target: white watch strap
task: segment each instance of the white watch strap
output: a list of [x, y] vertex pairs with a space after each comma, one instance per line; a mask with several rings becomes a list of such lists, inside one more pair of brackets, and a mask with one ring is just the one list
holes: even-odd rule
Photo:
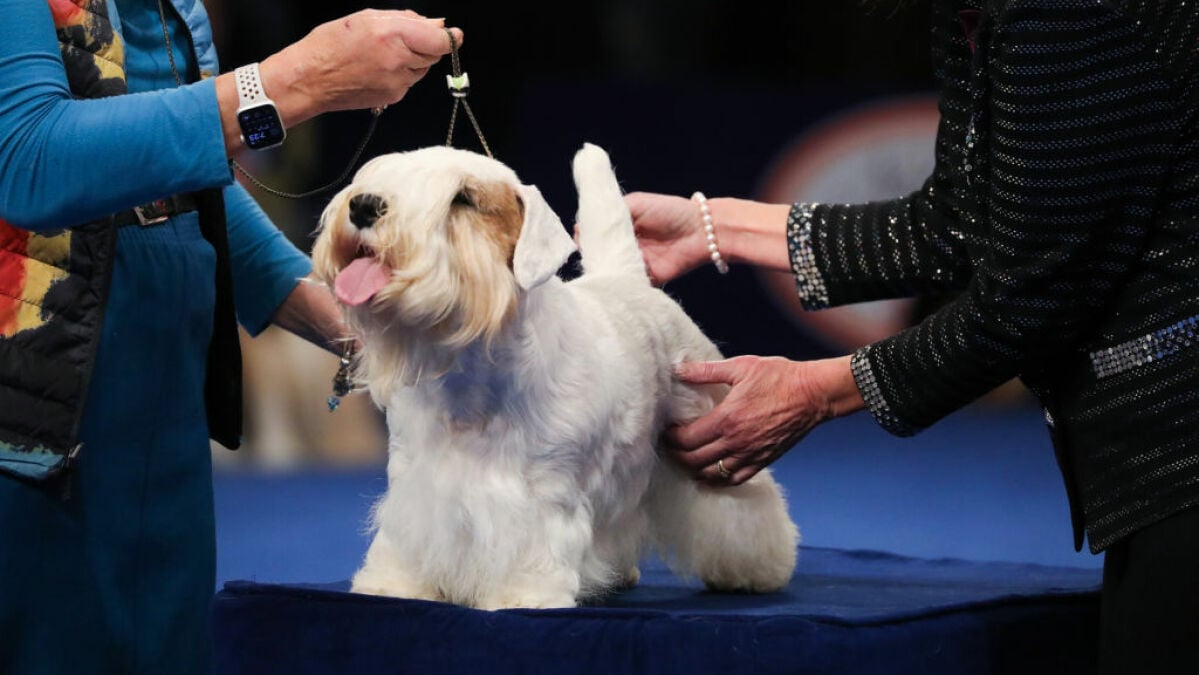
[[262, 103], [272, 103], [265, 93], [261, 82], [258, 63], [252, 63], [235, 69], [235, 78], [237, 86], [239, 101], [239, 109]]

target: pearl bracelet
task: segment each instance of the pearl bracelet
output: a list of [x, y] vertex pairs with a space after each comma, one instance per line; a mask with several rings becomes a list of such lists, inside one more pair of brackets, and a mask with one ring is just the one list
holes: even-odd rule
[[696, 191], [690, 198], [698, 204], [701, 214], [710, 258], [720, 274], [727, 274], [729, 270], [728, 264], [723, 259], [718, 247], [714, 224], [706, 198], [702, 192]]

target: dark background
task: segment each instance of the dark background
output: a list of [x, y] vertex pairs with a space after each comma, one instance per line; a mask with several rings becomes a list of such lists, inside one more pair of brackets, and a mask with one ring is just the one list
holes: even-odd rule
[[[928, 0], [866, 4], [848, 0], [824, 0], [748, 2], [660, 0], [649, 2], [618, 0], [567, 3], [458, 1], [448, 2], [377, 3], [376, 8], [409, 8], [463, 29], [467, 38], [460, 58], [473, 83], [469, 99], [494, 152], [528, 183], [537, 184], [566, 222], [576, 207], [568, 162], [582, 142], [596, 142], [610, 153], [624, 188], [687, 195], [698, 189], [711, 196], [754, 196], [763, 172], [798, 134], [828, 116], [872, 99], [933, 88], [929, 55]], [[781, 354], [801, 359], [838, 351], [797, 332], [763, 295], [752, 272], [735, 268], [727, 278], [703, 268], [667, 287], [727, 353]], [[366, 7], [367, 3], [287, 2], [222, 3], [209, 0], [224, 70], [261, 59], [303, 36], [314, 25]], [[277, 187], [300, 191], [334, 179], [344, 168], [368, 126], [367, 112], [327, 114], [292, 131], [282, 151], [251, 167]], [[452, 102], [443, 82], [450, 65], [447, 58], [382, 118], [364, 156], [444, 143]], [[255, 190], [255, 195], [294, 241], [306, 249], [327, 195], [292, 204]], [[454, 143], [459, 147], [481, 149], [466, 119], [460, 115]]]

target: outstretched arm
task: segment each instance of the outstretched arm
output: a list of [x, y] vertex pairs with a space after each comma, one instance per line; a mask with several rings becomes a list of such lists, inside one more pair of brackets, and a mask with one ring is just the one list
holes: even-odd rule
[[[692, 200], [680, 197], [640, 192], [627, 194], [626, 199], [647, 268], [654, 283], [661, 285], [710, 261], [710, 252], [698, 204]], [[785, 235], [788, 206], [768, 204], [741, 199], [715, 198], [707, 201], [714, 220], [720, 253], [727, 262], [748, 264], [776, 270], [788, 270], [787, 249]]]
[[[0, 218], [27, 230], [51, 230], [80, 224], [169, 195], [231, 184], [232, 180], [228, 159], [242, 147], [236, 121], [237, 97], [232, 73], [167, 90], [82, 100], [72, 99], [48, 4], [43, 0], [15, 0], [5, 6], [5, 20], [0, 23], [0, 144]], [[383, 105], [397, 101], [440, 55], [449, 51], [449, 39], [439, 22], [431, 22], [410, 13], [366, 11], [317, 27], [307, 37], [262, 62], [265, 91], [275, 100], [287, 125], [294, 125], [325, 111]]]
[[[960, 243], [950, 234], [953, 218], [943, 215], [944, 208], [935, 197], [937, 191], [931, 178], [923, 189], [911, 195], [892, 200], [859, 205], [771, 204], [736, 198], [714, 198], [707, 200], [714, 223], [718, 248], [725, 261], [796, 274], [801, 299], [809, 309], [887, 298], [907, 296], [934, 289], [961, 288], [970, 274]], [[710, 252], [698, 204], [691, 199], [650, 193], [632, 193], [626, 196], [646, 265], [655, 283], [662, 284], [709, 262]]]

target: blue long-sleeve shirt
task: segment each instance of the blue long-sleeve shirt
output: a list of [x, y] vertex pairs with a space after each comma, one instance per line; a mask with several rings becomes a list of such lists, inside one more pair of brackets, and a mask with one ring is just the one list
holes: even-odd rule
[[[0, 23], [0, 219], [34, 232], [74, 226], [172, 194], [224, 186], [236, 301], [240, 321], [252, 334], [264, 329], [277, 306], [310, 269], [310, 262], [273, 226], [263, 211], [233, 179], [225, 149], [214, 82], [211, 78], [176, 88], [168, 66], [156, 9], [147, 12], [140, 4], [156, 5], [152, 0], [125, 0], [116, 4], [122, 11], [130, 94], [100, 99], [74, 100], [69, 89], [50, 12], [46, 0], [15, 0], [6, 4], [6, 20]], [[176, 61], [183, 77], [194, 63], [186, 34], [172, 31]], [[210, 47], [210, 35], [191, 35], [198, 52]]]

